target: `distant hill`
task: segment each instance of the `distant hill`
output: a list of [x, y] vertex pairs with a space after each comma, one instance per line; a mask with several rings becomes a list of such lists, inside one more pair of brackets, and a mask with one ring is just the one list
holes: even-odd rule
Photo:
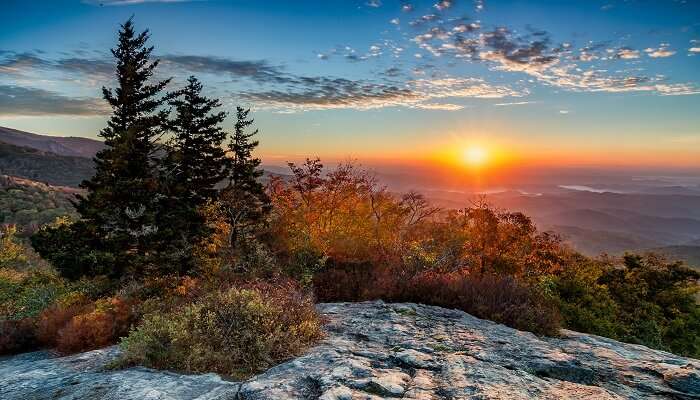
[[57, 137], [30, 133], [10, 128], [0, 127], [0, 142], [11, 144], [16, 146], [27, 147], [64, 156], [91, 158], [100, 150], [105, 146], [101, 141], [92, 139], [79, 137]]
[[15, 176], [53, 185], [77, 187], [84, 180], [93, 175], [94, 164], [91, 159], [83, 157], [61, 155], [28, 147], [23, 147], [0, 142], [0, 174]]
[[664, 255], [670, 260], [681, 260], [695, 269], [700, 271], [700, 246], [686, 245], [676, 245], [674, 246], [667, 246], [656, 248], [647, 249], [646, 251], [650, 251]]
[[597, 256], [603, 253], [614, 255], [621, 254], [632, 249], [644, 249], [653, 247], [662, 246], [663, 244], [653, 240], [628, 233], [603, 230], [592, 230], [573, 226], [555, 225], [547, 228], [547, 229], [555, 232], [561, 236], [568, 244], [578, 251], [591, 256]]

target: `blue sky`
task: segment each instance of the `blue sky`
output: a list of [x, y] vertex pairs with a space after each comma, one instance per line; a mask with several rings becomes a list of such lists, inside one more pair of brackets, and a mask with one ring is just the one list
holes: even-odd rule
[[151, 30], [154, 53], [163, 60], [159, 75], [175, 77], [173, 90], [191, 73], [203, 79], [208, 94], [220, 97], [228, 111], [238, 104], [252, 107], [261, 133], [261, 156], [270, 163], [316, 155], [329, 159], [355, 158], [378, 161], [432, 160], [450, 156], [452, 149], [478, 145], [513, 162], [595, 165], [700, 166], [700, 2], [691, 1], [594, 0], [578, 1], [497, 1], [493, 0], [393, 1], [388, 0], [302, 1], [67, 1], [9, 1], [2, 2], [3, 23], [0, 27], [0, 125], [46, 134], [96, 137], [109, 112], [99, 98], [100, 86], [112, 84], [109, 48], [113, 47], [118, 24], [133, 15], [138, 28]]

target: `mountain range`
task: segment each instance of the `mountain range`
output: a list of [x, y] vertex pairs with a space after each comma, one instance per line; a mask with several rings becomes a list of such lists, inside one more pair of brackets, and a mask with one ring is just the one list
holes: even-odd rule
[[4, 127], [0, 127], [0, 141], [5, 143], [23, 147], [27, 147], [46, 152], [50, 152], [62, 156], [66, 156], [91, 158], [100, 150], [105, 147], [101, 141], [80, 137], [64, 137], [41, 135]]

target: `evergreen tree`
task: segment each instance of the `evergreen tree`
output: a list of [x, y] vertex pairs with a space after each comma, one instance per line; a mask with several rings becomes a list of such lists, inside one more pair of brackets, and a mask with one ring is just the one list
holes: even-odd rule
[[225, 112], [213, 112], [221, 105], [219, 99], [209, 99], [201, 95], [202, 84], [192, 75], [188, 80], [186, 87], [169, 95], [169, 103], [176, 112], [175, 118], [169, 122], [169, 129], [174, 133], [162, 170], [162, 182], [166, 196], [162, 207], [164, 224], [161, 239], [165, 248], [161, 249], [161, 255], [170, 256], [175, 265], [180, 266], [183, 271], [189, 269], [190, 248], [206, 234], [205, 222], [199, 212], [200, 207], [208, 202], [216, 199], [218, 192], [215, 186], [227, 177], [229, 161], [222, 145], [227, 135], [220, 126], [226, 116]]
[[148, 30], [137, 34], [130, 18], [121, 28], [118, 35], [118, 46], [111, 51], [117, 62], [116, 70], [117, 88], [113, 90], [103, 87], [103, 97], [114, 110], [106, 128], [99, 133], [105, 140], [106, 148], [95, 156], [96, 168], [95, 175], [81, 185], [87, 192], [87, 196], [79, 198], [76, 207], [82, 218], [79, 235], [89, 235], [91, 243], [109, 260], [113, 262], [109, 272], [114, 276], [119, 276], [126, 272], [137, 275], [142, 274], [152, 252], [154, 239], [159, 228], [157, 219], [160, 196], [157, 169], [158, 140], [162, 134], [168, 111], [160, 109], [165, 100], [160, 95], [170, 79], [149, 83], [159, 62], [150, 60], [153, 48], [146, 46], [149, 36]]
[[221, 204], [231, 226], [230, 245], [234, 248], [238, 239], [252, 227], [263, 222], [271, 207], [270, 201], [259, 178], [264, 174], [260, 168], [261, 160], [253, 157], [252, 153], [260, 142], [251, 139], [258, 133], [258, 129], [248, 134], [245, 130], [254, 123], [253, 119], [247, 119], [250, 110], [237, 107], [237, 119], [233, 136], [229, 144], [231, 163], [229, 174], [229, 183], [223, 190], [221, 196]]

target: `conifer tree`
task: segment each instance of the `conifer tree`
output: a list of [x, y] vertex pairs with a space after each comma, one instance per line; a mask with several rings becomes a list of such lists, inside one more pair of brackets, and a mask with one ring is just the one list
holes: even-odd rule
[[160, 236], [164, 246], [161, 253], [172, 258], [173, 264], [179, 266], [183, 271], [188, 269], [189, 258], [188, 249], [206, 234], [205, 222], [198, 211], [201, 206], [216, 199], [218, 192], [215, 186], [227, 178], [229, 162], [222, 145], [227, 135], [220, 126], [226, 116], [225, 111], [214, 112], [221, 104], [219, 100], [206, 98], [201, 94], [203, 85], [192, 75], [188, 80], [186, 87], [169, 95], [169, 103], [176, 112], [174, 119], [168, 125], [173, 137], [169, 144], [168, 154], [163, 164], [162, 173], [162, 182], [166, 196], [164, 201], [162, 221], [164, 226]]
[[95, 250], [106, 253], [113, 263], [111, 274], [118, 277], [125, 272], [137, 275], [142, 274], [152, 252], [154, 238], [159, 228], [157, 219], [160, 196], [157, 169], [158, 140], [162, 134], [168, 112], [162, 108], [164, 100], [160, 95], [170, 79], [150, 83], [159, 61], [151, 61], [152, 47], [146, 47], [149, 36], [148, 30], [137, 34], [134, 29], [133, 20], [129, 19], [121, 28], [118, 35], [118, 46], [111, 51], [117, 62], [116, 69], [117, 88], [113, 89], [103, 88], [103, 96], [114, 111], [106, 127], [100, 133], [107, 147], [95, 156], [96, 168], [95, 175], [81, 185], [87, 192], [87, 196], [79, 198], [76, 206], [81, 218], [82, 235], [89, 235]]
[[247, 119], [250, 110], [237, 107], [236, 120], [234, 132], [228, 147], [230, 152], [231, 164], [229, 172], [229, 183], [223, 190], [221, 196], [221, 202], [231, 228], [230, 245], [235, 247], [236, 241], [250, 228], [261, 223], [269, 212], [271, 208], [270, 200], [265, 191], [264, 187], [259, 179], [263, 174], [263, 170], [259, 168], [261, 160], [251, 155], [260, 142], [251, 139], [258, 133], [257, 129], [250, 133], [245, 132], [253, 123], [253, 119]]

